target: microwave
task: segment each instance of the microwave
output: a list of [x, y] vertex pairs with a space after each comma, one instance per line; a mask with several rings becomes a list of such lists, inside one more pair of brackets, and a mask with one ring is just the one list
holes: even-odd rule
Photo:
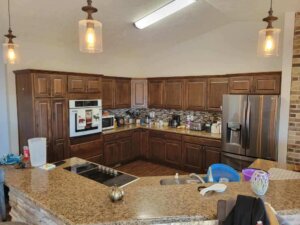
[[108, 115], [106, 116], [102, 116], [102, 130], [104, 130], [113, 129], [114, 127], [114, 122], [115, 118], [114, 115]]

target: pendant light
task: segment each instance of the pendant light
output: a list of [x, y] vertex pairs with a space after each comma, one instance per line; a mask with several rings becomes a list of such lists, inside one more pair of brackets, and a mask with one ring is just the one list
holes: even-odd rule
[[10, 0], [8, 0], [8, 13], [9, 25], [8, 34], [4, 35], [8, 40], [8, 42], [3, 44], [3, 53], [4, 63], [7, 64], [13, 64], [17, 63], [18, 59], [18, 53], [17, 55], [18, 45], [14, 43], [13, 44], [13, 39], [17, 37], [12, 33], [11, 25], [10, 10]]
[[279, 43], [280, 29], [276, 28], [273, 28], [272, 23], [278, 19], [277, 17], [273, 16], [272, 1], [273, 0], [271, 0], [270, 11], [269, 9], [269, 14], [267, 17], [263, 18], [263, 21], [268, 23], [266, 29], [263, 29], [259, 31], [258, 50], [258, 55], [264, 57], [278, 56], [279, 54]]
[[102, 41], [102, 23], [98, 21], [93, 19], [92, 14], [98, 12], [97, 8], [93, 7], [92, 4], [92, 0], [87, 0], [88, 5], [83, 7], [82, 6], [82, 11], [86, 12], [88, 14], [87, 19], [79, 21], [79, 38], [80, 50], [81, 52], [90, 53], [99, 53], [103, 51]]

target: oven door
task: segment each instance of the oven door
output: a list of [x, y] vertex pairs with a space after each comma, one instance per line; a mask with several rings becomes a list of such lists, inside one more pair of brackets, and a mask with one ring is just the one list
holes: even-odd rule
[[75, 137], [87, 135], [91, 134], [100, 133], [102, 130], [102, 110], [99, 108], [81, 108], [79, 109], [70, 109], [69, 117], [70, 137]]

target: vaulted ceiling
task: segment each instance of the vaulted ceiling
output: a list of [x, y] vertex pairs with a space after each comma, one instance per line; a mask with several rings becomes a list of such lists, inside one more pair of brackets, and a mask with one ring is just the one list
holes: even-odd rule
[[[104, 54], [129, 57], [135, 59], [156, 55], [171, 48], [175, 45], [179, 45], [190, 41], [200, 37], [210, 32], [236, 22], [248, 24], [255, 23], [261, 23], [261, 29], [266, 25], [260, 20], [266, 16], [269, 9], [270, 0], [199, 0], [195, 3], [179, 12], [143, 30], [138, 30], [133, 26], [133, 22], [169, 2], [171, 0], [94, 0], [93, 5], [98, 8], [98, 13], [93, 16], [102, 22], [104, 27]], [[78, 49], [78, 21], [86, 16], [81, 10], [82, 6], [86, 5], [86, 0], [10, 0], [11, 4], [12, 24], [14, 33], [18, 36], [18, 41], [31, 42], [50, 45], [60, 48], [70, 47]], [[279, 21], [274, 24], [282, 28], [285, 12], [300, 10], [300, 0], [273, 0], [274, 14], [279, 17]], [[7, 0], [0, 0], [0, 35], [7, 33]], [[239, 30], [237, 30], [235, 35], [239, 35]]]

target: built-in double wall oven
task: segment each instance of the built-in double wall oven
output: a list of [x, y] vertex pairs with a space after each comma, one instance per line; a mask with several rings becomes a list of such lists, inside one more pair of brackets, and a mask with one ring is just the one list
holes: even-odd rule
[[92, 134], [101, 133], [102, 131], [102, 102], [99, 98], [99, 100], [69, 100], [69, 129], [70, 137], [76, 137], [88, 135]]

